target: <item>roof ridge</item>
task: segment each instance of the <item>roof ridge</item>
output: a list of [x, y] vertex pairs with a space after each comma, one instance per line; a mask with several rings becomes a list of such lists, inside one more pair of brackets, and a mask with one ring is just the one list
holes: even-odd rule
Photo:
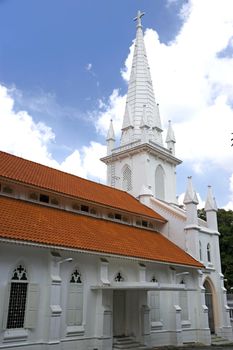
[[134, 199], [138, 201], [137, 199], [127, 192], [123, 190], [101, 183], [96, 182], [96, 181], [84, 178], [78, 175], [73, 174], [56, 168], [54, 168], [51, 166], [46, 165], [35, 161], [30, 160], [21, 156], [19, 156], [3, 151], [0, 150], [0, 154], [3, 153], [7, 155], [12, 157], [21, 159], [24, 161], [35, 164], [39, 166], [47, 168], [57, 172], [62, 173], [75, 178], [78, 178], [84, 181], [94, 183], [95, 185], [102, 186], [121, 192], [125, 193], [130, 196]]
[[48, 190], [54, 193], [72, 197], [78, 199], [86, 200], [92, 203], [102, 205], [126, 212], [159, 220], [166, 221], [163, 217], [152, 209], [142, 203], [136, 198], [127, 192], [110, 186], [98, 183], [92, 180], [85, 179], [76, 175], [65, 172], [18, 156], [10, 154], [6, 152], [0, 151], [0, 177], [18, 182], [20, 184], [24, 184], [35, 187], [39, 189]]

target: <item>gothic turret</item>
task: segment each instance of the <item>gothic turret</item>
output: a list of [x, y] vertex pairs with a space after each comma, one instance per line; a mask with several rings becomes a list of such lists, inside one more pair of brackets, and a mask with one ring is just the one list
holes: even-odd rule
[[191, 175], [188, 179], [187, 187], [183, 203], [184, 201], [186, 212], [186, 224], [185, 228], [186, 236], [186, 246], [187, 252], [193, 256], [194, 258], [199, 259], [199, 234], [198, 219], [197, 210], [198, 200], [196, 192], [193, 187]]
[[170, 119], [169, 121], [167, 133], [166, 139], [167, 147], [171, 152], [174, 156], [175, 154], [175, 145], [176, 141], [175, 136], [171, 123]]
[[187, 224], [190, 225], [197, 225], [198, 223], [197, 210], [198, 200], [197, 195], [194, 189], [193, 190], [192, 178], [190, 175], [188, 178], [188, 182], [186, 192], [185, 194], [183, 203], [185, 204], [187, 215]]
[[211, 186], [208, 186], [207, 199], [206, 197], [205, 208], [206, 216], [208, 227], [214, 230], [218, 231], [217, 216], [217, 211], [218, 211], [216, 202], [214, 197], [213, 196], [212, 190]]
[[107, 142], [107, 153], [108, 155], [111, 154], [112, 150], [115, 146], [115, 135], [112, 121], [111, 119], [110, 124], [106, 140]]

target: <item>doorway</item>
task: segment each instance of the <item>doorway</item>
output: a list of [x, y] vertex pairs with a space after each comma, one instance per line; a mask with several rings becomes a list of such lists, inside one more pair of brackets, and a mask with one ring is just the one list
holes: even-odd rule
[[208, 308], [208, 315], [209, 327], [212, 335], [213, 334], [215, 333], [214, 310], [213, 307], [213, 296], [212, 289], [210, 284], [207, 279], [204, 284], [205, 292], [205, 301], [206, 305]]
[[118, 337], [126, 336], [126, 291], [124, 290], [114, 290], [113, 295], [113, 336]]

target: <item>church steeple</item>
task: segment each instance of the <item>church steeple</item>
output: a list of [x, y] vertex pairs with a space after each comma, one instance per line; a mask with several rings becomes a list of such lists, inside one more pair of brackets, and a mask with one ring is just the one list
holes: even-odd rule
[[159, 106], [155, 100], [151, 77], [145, 49], [141, 19], [144, 13], [138, 11], [136, 18], [136, 36], [132, 66], [122, 127], [120, 146], [115, 146], [115, 137], [113, 136], [111, 124], [107, 140], [107, 156], [101, 159], [107, 166], [107, 183], [111, 186], [128, 191], [134, 196], [142, 199], [148, 198], [148, 193], [154, 196], [158, 199], [170, 203], [176, 203], [176, 166], [182, 162], [174, 156], [174, 152], [169, 149], [174, 146], [175, 139], [171, 128], [169, 129], [168, 140], [168, 148], [163, 147], [161, 122], [159, 111]]
[[[146, 121], [146, 125], [149, 129], [147, 132], [148, 139], [154, 141], [162, 146], [162, 132], [159, 111], [159, 107], [155, 100], [151, 77], [144, 42], [141, 19], [144, 13], [139, 11], [134, 20], [137, 21], [136, 37], [134, 51], [131, 73], [128, 88], [127, 101], [122, 128], [121, 145], [126, 144], [138, 140], [144, 139], [145, 131], [142, 127], [143, 120]], [[132, 129], [129, 134], [129, 110], [131, 119], [130, 126]]]

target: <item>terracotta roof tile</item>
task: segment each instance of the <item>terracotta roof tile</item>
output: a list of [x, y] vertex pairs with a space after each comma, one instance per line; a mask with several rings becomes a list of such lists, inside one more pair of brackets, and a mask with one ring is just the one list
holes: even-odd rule
[[22, 183], [39, 187], [45, 190], [53, 191], [70, 196], [89, 201], [121, 210], [140, 215], [146, 216], [165, 222], [167, 221], [160, 215], [149, 208], [143, 205], [135, 198], [126, 192], [104, 185], [93, 182], [46, 166], [18, 157], [0, 151], [0, 177], [6, 178], [12, 180]]
[[202, 265], [182, 250], [159, 233], [135, 227], [104, 220], [51, 208], [41, 205], [10, 198], [0, 196], [0, 237], [10, 239], [64, 247], [108, 254], [127, 256], [143, 259], [186, 265], [202, 268]]

